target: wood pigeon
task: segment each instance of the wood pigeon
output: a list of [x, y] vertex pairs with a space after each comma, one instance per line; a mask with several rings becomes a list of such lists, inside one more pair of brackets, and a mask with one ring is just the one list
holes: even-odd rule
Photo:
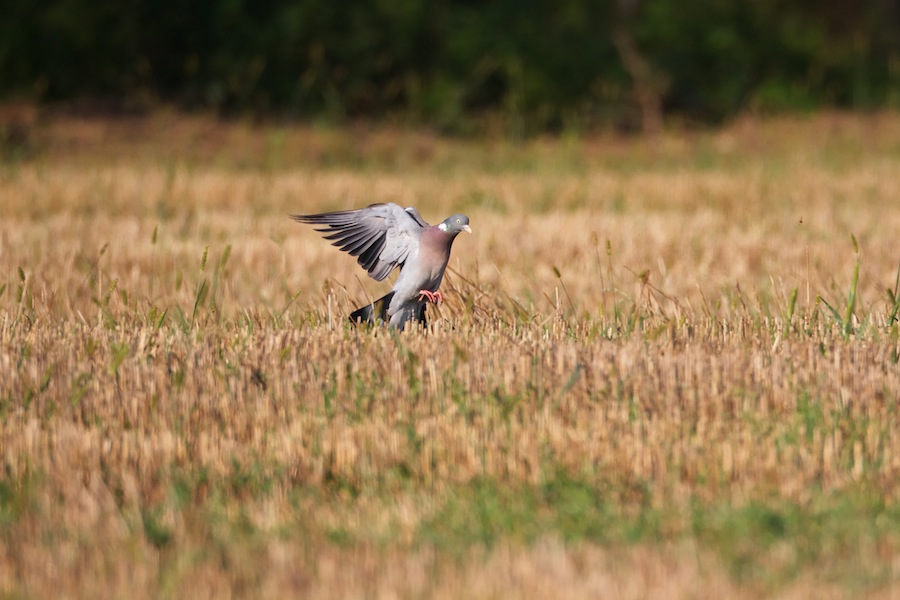
[[448, 262], [453, 241], [460, 232], [471, 232], [468, 216], [460, 214], [452, 215], [436, 226], [430, 226], [413, 207], [405, 208], [393, 203], [378, 203], [361, 209], [308, 215], [290, 215], [298, 222], [322, 226], [316, 229], [335, 246], [357, 258], [358, 263], [377, 281], [383, 281], [395, 267], [400, 267], [400, 273], [391, 291], [371, 304], [355, 311], [349, 316], [353, 323], [386, 323], [401, 330], [409, 321], [425, 324], [425, 307], [428, 301], [439, 303], [443, 297], [439, 289]]

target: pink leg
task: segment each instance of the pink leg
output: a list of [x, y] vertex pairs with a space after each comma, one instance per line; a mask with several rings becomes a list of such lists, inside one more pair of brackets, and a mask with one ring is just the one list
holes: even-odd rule
[[443, 301], [443, 297], [441, 291], [433, 292], [424, 289], [420, 290], [419, 297], [420, 300], [424, 298], [433, 303], [438, 304]]

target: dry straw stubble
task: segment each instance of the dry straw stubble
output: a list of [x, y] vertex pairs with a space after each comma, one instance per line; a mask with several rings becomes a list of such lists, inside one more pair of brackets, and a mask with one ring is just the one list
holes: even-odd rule
[[[197, 581], [212, 594], [358, 593], [436, 594], [457, 584], [486, 597], [539, 588], [634, 597], [667, 583], [666, 594], [688, 596], [759, 591], [755, 578], [731, 580], [727, 543], [703, 537], [694, 512], [768, 504], [814, 508], [835, 495], [876, 490], [888, 519], [896, 500], [899, 449], [897, 331], [885, 293], [897, 273], [897, 150], [889, 145], [897, 118], [822, 118], [821, 123], [745, 125], [707, 136], [671, 136], [654, 152], [636, 142], [533, 143], [524, 148], [498, 145], [492, 153], [427, 137], [374, 133], [354, 152], [328, 132], [288, 131], [267, 159], [211, 157], [206, 146], [170, 160], [157, 160], [152, 139], [124, 156], [46, 154], [5, 168], [0, 193], [7, 212], [0, 226], [0, 286], [0, 444], [4, 469], [0, 522], [0, 589], [15, 594], [121, 595], [130, 588], [177, 595]], [[459, 210], [469, 213], [476, 235], [457, 240], [445, 291], [449, 299], [426, 334], [352, 331], [343, 320], [351, 308], [382, 292], [348, 258], [284, 216], [383, 200], [417, 205], [432, 221]], [[805, 559], [803, 543], [788, 536], [781, 546], [750, 549], [758, 568], [811, 573], [810, 578], [775, 577], [773, 589], [828, 592], [814, 577], [842, 561], [844, 549]], [[889, 526], [849, 562], [873, 591], [890, 589], [897, 528]], [[658, 521], [624, 555], [623, 579], [607, 566], [627, 538], [602, 511], [627, 524], [655, 514]], [[849, 336], [817, 298], [843, 309], [857, 259], [860, 273]], [[499, 497], [499, 523], [480, 530], [466, 519]], [[587, 513], [569, 525], [564, 508], [585, 489]], [[47, 127], [48, 140], [86, 134], [66, 122]], [[233, 127], [220, 135], [264, 145], [265, 135]], [[866, 152], [844, 153], [875, 127], [881, 132]], [[817, 148], [796, 140], [834, 128]], [[543, 579], [532, 574], [535, 562], [551, 564]], [[850, 244], [851, 231], [860, 240], [859, 258]]]

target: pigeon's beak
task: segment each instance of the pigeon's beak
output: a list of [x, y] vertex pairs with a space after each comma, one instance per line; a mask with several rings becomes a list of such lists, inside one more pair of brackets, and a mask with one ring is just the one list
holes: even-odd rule
[[462, 230], [466, 232], [471, 234], [472, 232], [472, 230], [470, 226], [468, 225], [463, 225]]

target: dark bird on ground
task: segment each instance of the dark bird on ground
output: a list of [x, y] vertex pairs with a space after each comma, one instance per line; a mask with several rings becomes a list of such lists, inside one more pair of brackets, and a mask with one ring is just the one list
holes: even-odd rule
[[405, 209], [394, 203], [379, 203], [361, 209], [308, 215], [290, 215], [296, 221], [319, 226], [315, 230], [326, 234], [325, 239], [331, 240], [333, 245], [357, 258], [358, 263], [377, 281], [383, 281], [395, 267], [400, 267], [400, 273], [391, 291], [371, 304], [354, 311], [349, 317], [353, 323], [386, 323], [401, 330], [409, 322], [425, 323], [425, 309], [428, 302], [440, 303], [443, 297], [439, 289], [448, 262], [453, 241], [460, 232], [471, 232], [468, 217], [459, 213], [434, 226], [429, 225], [412, 206]]

